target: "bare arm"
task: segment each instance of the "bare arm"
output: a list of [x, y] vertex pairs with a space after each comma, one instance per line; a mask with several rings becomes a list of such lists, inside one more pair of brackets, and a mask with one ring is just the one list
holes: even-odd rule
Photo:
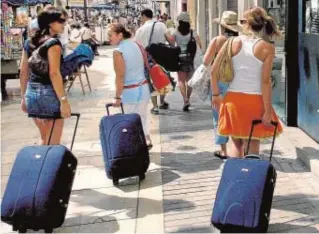
[[218, 52], [217, 56], [212, 66], [211, 73], [211, 84], [212, 94], [215, 95], [219, 94], [218, 81], [218, 69], [220, 65], [222, 59], [223, 53], [227, 48], [227, 43], [224, 43], [223, 47], [221, 48], [220, 52]]
[[203, 59], [203, 64], [206, 66], [210, 65], [211, 63], [216, 50], [217, 42], [217, 38], [215, 37], [210, 43], [207, 49]]
[[116, 74], [116, 78], [115, 82], [116, 88], [116, 97], [121, 97], [123, 90], [124, 84], [125, 68], [125, 64], [124, 59], [122, 55], [119, 51], [114, 51], [113, 54], [114, 69]]
[[197, 35], [195, 38], [196, 42], [200, 49], [202, 49], [202, 43], [199, 36]]
[[166, 33], [165, 36], [167, 40], [171, 46], [175, 46], [176, 40], [175, 41], [175, 36], [170, 34], [171, 33]]
[[264, 61], [262, 69], [262, 80], [261, 84], [262, 94], [264, 106], [265, 113], [270, 114], [272, 109], [272, 95], [271, 76], [272, 69], [274, 57], [275, 55], [275, 49], [273, 45], [269, 46], [269, 51], [268, 55]]
[[65, 96], [64, 85], [63, 87], [63, 82], [60, 70], [61, 56], [62, 50], [61, 52], [61, 48], [59, 45], [55, 45], [51, 47], [50, 47], [48, 51], [49, 71], [50, 78], [54, 89], [58, 98], [60, 99], [61, 97]]
[[27, 54], [25, 50], [23, 50], [22, 57], [20, 65], [20, 79], [21, 95], [22, 99], [24, 98], [27, 86], [27, 83], [29, 79], [29, 73], [28, 58]]

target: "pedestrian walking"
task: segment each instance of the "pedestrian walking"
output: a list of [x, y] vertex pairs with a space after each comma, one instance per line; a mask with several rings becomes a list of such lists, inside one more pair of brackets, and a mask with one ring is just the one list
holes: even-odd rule
[[[214, 19], [214, 22], [219, 24], [221, 31], [221, 35], [216, 37], [212, 39], [208, 47], [203, 59], [203, 64], [208, 67], [213, 63], [215, 58], [225, 42], [226, 42], [228, 38], [234, 36], [238, 36], [238, 34], [241, 30], [241, 28], [238, 24], [238, 16], [236, 12], [230, 11], [224, 11], [221, 18]], [[218, 133], [218, 126], [219, 114], [218, 110], [212, 108], [213, 116], [213, 127], [215, 135], [215, 144], [220, 146], [220, 150], [215, 151], [214, 154], [217, 157], [223, 159], [227, 158], [227, 149], [226, 145], [229, 139], [228, 137], [220, 136]], [[218, 86], [220, 91], [221, 96], [224, 96], [227, 90], [228, 86], [226, 83], [218, 82]]]
[[127, 113], [138, 113], [141, 117], [144, 132], [149, 150], [152, 146], [152, 142], [150, 136], [148, 118], [148, 105], [150, 97], [150, 92], [148, 82], [145, 75], [145, 66], [142, 52], [138, 44], [131, 39], [132, 34], [121, 24], [111, 24], [108, 29], [108, 34], [111, 45], [117, 45], [117, 47], [114, 51], [113, 55], [114, 67], [116, 75], [116, 91], [113, 104], [116, 108], [123, 102], [124, 112]]
[[[268, 42], [270, 38], [280, 35], [278, 28], [273, 18], [262, 8], [258, 7], [254, 7], [244, 14], [243, 27], [245, 34], [235, 38], [230, 46], [234, 73], [233, 79], [229, 86], [224, 99], [221, 95], [221, 91], [218, 85], [218, 71], [220, 67], [223, 54], [227, 49], [227, 44], [224, 44], [213, 65], [211, 73], [212, 93], [212, 107], [220, 111], [218, 129], [219, 134], [223, 136], [231, 136], [233, 143], [232, 151], [229, 155], [233, 157], [244, 157], [244, 148], [247, 144], [247, 140], [249, 136], [252, 123], [254, 119], [262, 119], [262, 124], [255, 127], [250, 148], [249, 154], [259, 154], [260, 140], [267, 138], [272, 137], [274, 130], [271, 121], [280, 121], [272, 107], [272, 96], [271, 73], [273, 61], [275, 53], [275, 48], [272, 44]], [[283, 131], [282, 126], [279, 122], [278, 131], [278, 135]]]
[[186, 84], [192, 76], [194, 72], [194, 60], [197, 48], [197, 47], [202, 48], [202, 45], [200, 39], [195, 30], [191, 29], [190, 20], [190, 15], [186, 12], [182, 12], [177, 18], [179, 23], [178, 28], [174, 31], [171, 39], [170, 40], [170, 45], [175, 45], [175, 44], [181, 48], [180, 61], [181, 64], [180, 69], [178, 72], [178, 80], [180, 91], [182, 95], [184, 103], [183, 107], [183, 111], [189, 111], [190, 104], [190, 100], [192, 89]]
[[68, 118], [71, 114], [71, 108], [65, 93], [62, 78], [60, 71], [60, 67], [62, 59], [62, 47], [61, 42], [57, 38], [58, 34], [62, 33], [64, 29], [64, 24], [66, 20], [63, 15], [61, 10], [54, 7], [47, 7], [38, 15], [38, 23], [39, 27], [36, 31], [34, 36], [25, 43], [21, 61], [20, 72], [21, 95], [22, 99], [21, 104], [22, 110], [28, 114], [33, 120], [39, 130], [41, 137], [40, 145], [48, 144], [48, 140], [52, 126], [54, 118], [57, 118], [50, 143], [51, 145], [60, 144], [64, 122], [63, 118]]
[[[136, 31], [135, 40], [137, 42], [143, 46], [145, 48], [151, 44], [151, 43], [158, 44], [156, 43], [161, 43], [165, 44], [167, 40], [170, 36], [168, 32], [165, 24], [161, 22], [156, 22], [153, 18], [153, 14], [152, 10], [148, 9], [146, 9], [141, 12], [141, 20], [143, 25]], [[151, 101], [152, 99], [153, 108], [151, 109], [151, 113], [157, 115], [155, 114], [159, 114], [159, 109], [168, 109], [169, 107], [169, 103], [165, 102], [165, 95], [160, 95], [160, 104], [158, 107], [158, 100], [157, 96], [152, 96]], [[152, 32], [153, 26], [154, 24], [154, 28], [152, 38], [150, 38]]]

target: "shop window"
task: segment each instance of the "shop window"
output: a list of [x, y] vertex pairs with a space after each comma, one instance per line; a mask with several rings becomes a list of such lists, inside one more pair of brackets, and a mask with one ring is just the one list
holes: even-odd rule
[[307, 33], [315, 34], [319, 34], [319, 0], [305, 0], [305, 7], [304, 18], [305, 16], [304, 23], [304, 32]]

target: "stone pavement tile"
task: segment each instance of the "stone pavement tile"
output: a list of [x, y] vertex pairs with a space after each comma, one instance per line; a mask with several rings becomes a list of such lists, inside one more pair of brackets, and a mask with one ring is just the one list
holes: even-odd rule
[[[214, 143], [214, 135], [212, 129], [211, 111], [208, 105], [198, 102], [196, 98], [192, 101], [194, 109], [189, 113], [182, 113], [178, 110], [171, 110], [179, 107], [180, 94], [175, 92], [166, 99], [172, 103], [172, 108], [160, 116], [160, 125], [162, 148], [162, 169], [164, 205], [164, 220], [166, 232], [194, 232], [207, 230], [210, 225], [210, 218], [216, 193], [223, 167], [223, 161], [214, 158], [213, 153], [216, 147]], [[277, 172], [277, 179], [271, 216], [271, 230], [280, 231], [291, 230], [295, 228], [304, 228], [315, 223], [307, 223], [307, 219], [311, 218], [313, 213], [317, 212], [318, 182], [311, 174], [309, 170], [299, 160], [295, 149], [284, 135], [276, 139], [273, 162]], [[263, 159], [268, 160], [272, 141], [268, 140], [261, 143], [261, 155]], [[179, 202], [171, 202], [172, 199], [183, 199]], [[298, 218], [300, 222], [294, 222]], [[193, 228], [194, 224], [197, 228]]]
[[135, 220], [133, 219], [129, 219], [125, 220], [118, 220], [114, 221], [91, 224], [83, 225], [71, 227], [62, 227], [55, 230], [55, 232], [60, 233], [134, 233], [135, 231]]

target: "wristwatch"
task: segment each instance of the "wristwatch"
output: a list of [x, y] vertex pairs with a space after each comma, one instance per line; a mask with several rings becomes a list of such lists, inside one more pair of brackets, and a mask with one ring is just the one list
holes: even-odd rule
[[66, 96], [62, 96], [60, 99], [60, 101], [64, 101], [68, 99], [67, 98]]

